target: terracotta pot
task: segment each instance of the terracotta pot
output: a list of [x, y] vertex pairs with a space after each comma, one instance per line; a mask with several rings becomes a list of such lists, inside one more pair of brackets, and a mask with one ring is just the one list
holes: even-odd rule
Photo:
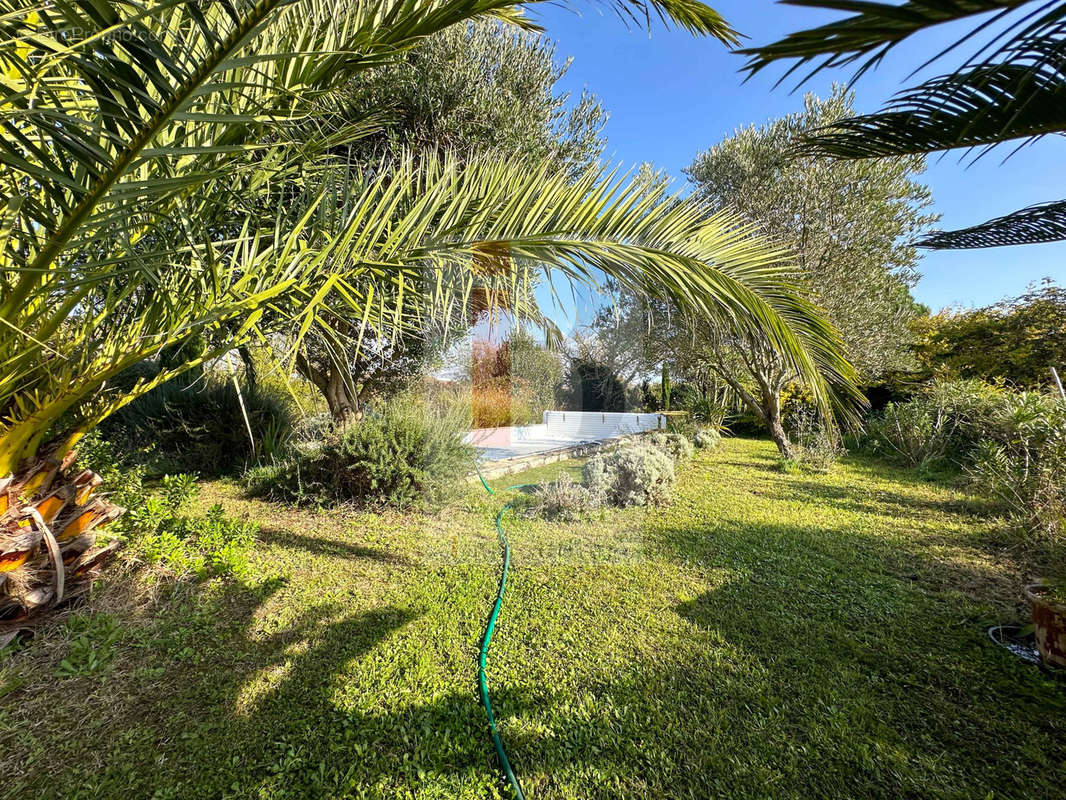
[[1025, 588], [1025, 594], [1031, 605], [1032, 611], [1036, 644], [1045, 664], [1066, 668], [1066, 604], [1055, 602], [1050, 598], [1051, 588], [1040, 584], [1033, 584]]

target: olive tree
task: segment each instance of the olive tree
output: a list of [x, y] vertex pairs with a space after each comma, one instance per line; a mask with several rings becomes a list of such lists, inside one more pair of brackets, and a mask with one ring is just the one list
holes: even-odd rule
[[[739, 131], [696, 157], [686, 171], [698, 197], [714, 208], [731, 207], [793, 253], [800, 283], [838, 329], [859, 379], [865, 382], [910, 363], [910, 322], [919, 311], [909, 292], [918, 277], [915, 238], [937, 218], [926, 211], [932, 200], [928, 188], [915, 180], [925, 168], [923, 156], [844, 162], [807, 155], [796, 156], [796, 144], [813, 131], [821, 130], [852, 113], [853, 96], [838, 86], [828, 99], [806, 96], [803, 111]], [[784, 456], [791, 452], [781, 421], [781, 391], [799, 377], [763, 338], [748, 332], [708, 326], [698, 321], [695, 330], [676, 337], [677, 347], [697, 348], [698, 360], [711, 365], [767, 426]]]

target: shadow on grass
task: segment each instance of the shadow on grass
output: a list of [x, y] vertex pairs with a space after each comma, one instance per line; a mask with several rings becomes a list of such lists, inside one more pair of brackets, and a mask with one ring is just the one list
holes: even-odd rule
[[260, 528], [256, 538], [267, 544], [304, 551], [318, 555], [349, 557], [398, 564], [410, 564], [409, 559], [385, 549], [364, 546], [341, 540], [295, 533], [281, 528]]
[[[551, 653], [535, 631], [512, 630], [529, 662], [549, 659], [560, 684], [491, 677], [492, 692], [509, 754], [531, 797], [794, 798], [1048, 796], [1061, 784], [1066, 710], [1061, 691], [986, 641], [980, 604], [950, 594], [953, 585], [994, 580], [982, 566], [933, 558], [920, 546], [813, 524], [748, 524], [717, 517], [711, 524], [650, 528], [664, 572], [689, 564], [706, 576], [696, 597], [646, 609], [658, 633], [640, 642], [614, 642], [608, 652], [587, 653], [580, 636]], [[447, 628], [448, 612], [366, 601], [350, 596], [317, 596], [295, 616], [280, 618], [282, 594], [302, 587], [270, 579], [254, 586], [231, 585], [188, 595], [152, 625], [138, 652], [144, 661], [104, 686], [72, 683], [85, 696], [61, 708], [41, 699], [37, 725], [49, 727], [47, 745], [25, 771], [40, 776], [24, 796], [186, 798], [498, 797], [504, 795], [475, 686], [474, 648], [438, 658], [434, 650], [467, 633]], [[263, 538], [286, 549], [385, 562], [378, 550], [273, 530]], [[396, 649], [390, 642], [424, 621], [423, 639]], [[767, 491], [815, 493], [783, 479]], [[453, 602], [448, 581], [440, 582], [442, 608]], [[489, 602], [469, 619], [479, 634]], [[617, 587], [593, 583], [607, 597]], [[549, 627], [551, 607], [537, 620]], [[456, 586], [471, 577], [455, 572]]]
[[828, 505], [849, 512], [864, 514], [912, 514], [916, 509], [937, 513], [950, 513], [974, 516], [991, 512], [992, 504], [988, 501], [969, 496], [934, 499], [907, 492], [882, 489], [865, 490], [855, 486], [832, 486], [813, 481], [793, 480], [787, 483], [787, 490], [779, 493], [779, 499], [794, 499]]
[[[146, 642], [146, 657], [135, 670], [123, 669], [121, 684], [110, 683], [106, 726], [96, 726], [76, 744], [54, 740], [58, 753], [73, 745], [62, 760], [73, 768], [32, 789], [37, 797], [261, 797], [277, 792], [292, 797], [329, 796], [366, 781], [369, 775], [387, 775], [412, 752], [407, 714], [342, 710], [334, 700], [347, 668], [418, 616], [417, 610], [389, 606], [353, 612], [340, 602], [318, 602], [282, 625], [263, 615], [265, 605], [288, 586], [288, 580], [269, 579], [250, 587], [232, 583], [222, 590], [173, 600]], [[445, 718], [450, 709], [427, 709], [421, 714]], [[85, 711], [85, 698], [60, 712]], [[155, 676], [151, 685], [135, 674]], [[472, 705], [471, 722], [479, 707]]]

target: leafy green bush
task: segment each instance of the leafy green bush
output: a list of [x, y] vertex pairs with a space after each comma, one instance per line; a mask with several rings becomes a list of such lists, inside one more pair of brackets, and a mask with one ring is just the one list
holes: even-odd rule
[[718, 447], [721, 441], [721, 435], [717, 429], [711, 428], [705, 428], [698, 431], [694, 438], [694, 445], [698, 448], [712, 450]]
[[569, 473], [563, 473], [557, 481], [541, 485], [536, 491], [534, 501], [530, 509], [530, 513], [553, 520], [572, 521], [579, 519], [585, 514], [600, 507], [601, 497], [583, 485], [575, 482]]
[[583, 481], [586, 488], [609, 504], [624, 507], [635, 505], [660, 504], [668, 501], [672, 495], [675, 479], [674, 463], [662, 449], [643, 442], [631, 442], [623, 445], [607, 453], [596, 455], [587, 462], [583, 469]]
[[678, 463], [691, 457], [694, 452], [694, 446], [688, 437], [679, 432], [660, 432], [652, 433], [648, 440], [651, 445], [660, 449], [676, 463]]
[[993, 419], [1008, 393], [1003, 389], [977, 381], [934, 381], [913, 399], [904, 403], [889, 403], [881, 414], [869, 422], [866, 441], [870, 449], [909, 466], [927, 466], [945, 460], [961, 465], [978, 444], [992, 433]]
[[138, 398], [109, 418], [103, 425], [104, 436], [129, 451], [141, 451], [152, 472], [185, 471], [211, 476], [238, 473], [250, 463], [271, 458], [281, 450], [291, 434], [293, 421], [287, 402], [273, 392], [242, 386], [239, 394], [232, 380], [210, 375], [198, 380], [175, 379]]
[[696, 423], [708, 424], [718, 430], [722, 427], [730, 411], [729, 405], [714, 397], [696, 397], [686, 404], [675, 403], [675, 407], [679, 410], [687, 410], [691, 419]]
[[1028, 392], [1015, 395], [1008, 394], [991, 419], [990, 438], [976, 445], [967, 472], [977, 488], [998, 501], [1011, 517], [1017, 520], [1029, 531], [1052, 536], [1061, 535], [1066, 529], [1066, 409], [1059, 398]]
[[471, 466], [474, 451], [462, 442], [463, 424], [457, 418], [435, 416], [411, 398], [397, 398], [386, 407], [368, 415], [363, 420], [331, 433], [322, 442], [300, 445], [274, 464], [251, 469], [246, 474], [246, 484], [251, 494], [282, 500], [330, 503], [353, 502], [365, 505], [383, 504], [406, 508], [423, 502], [438, 503], [454, 492]]

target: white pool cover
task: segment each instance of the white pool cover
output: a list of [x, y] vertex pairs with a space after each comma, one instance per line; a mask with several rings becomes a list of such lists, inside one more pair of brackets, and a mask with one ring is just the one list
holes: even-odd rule
[[466, 434], [464, 441], [477, 447], [482, 461], [497, 461], [548, 452], [591, 442], [599, 442], [626, 435], [665, 427], [665, 417], [655, 413], [643, 413], [545, 411], [541, 425], [477, 429]]

